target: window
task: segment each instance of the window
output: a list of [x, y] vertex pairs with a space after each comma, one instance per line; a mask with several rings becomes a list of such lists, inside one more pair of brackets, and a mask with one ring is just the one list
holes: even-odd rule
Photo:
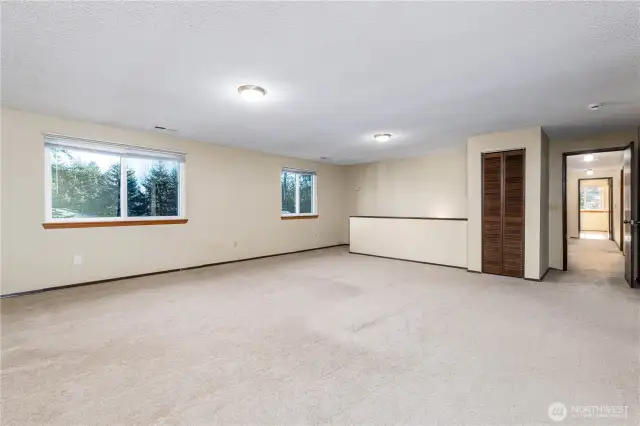
[[185, 215], [184, 206], [184, 154], [140, 148], [47, 135], [45, 139], [45, 203], [46, 207], [45, 222], [120, 222], [138, 220], [182, 219]]
[[317, 206], [316, 185], [317, 177], [315, 172], [311, 171], [304, 171], [292, 169], [283, 169], [281, 175], [282, 205], [282, 211], [281, 213], [283, 217], [291, 217], [302, 216], [315, 217], [317, 214]]
[[603, 205], [603, 186], [586, 186], [580, 188], [580, 210], [604, 210]]

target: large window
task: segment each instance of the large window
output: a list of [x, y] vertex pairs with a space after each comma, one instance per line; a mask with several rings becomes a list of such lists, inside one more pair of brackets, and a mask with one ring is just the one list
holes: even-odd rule
[[584, 186], [580, 188], [580, 210], [604, 210], [603, 203], [603, 186]]
[[290, 169], [283, 169], [281, 175], [282, 207], [282, 217], [309, 216], [317, 216], [317, 208], [316, 185], [317, 177], [315, 172]]
[[185, 214], [184, 203], [184, 154], [177, 153], [53, 136], [45, 136], [45, 144], [46, 222], [119, 221], [183, 218]]

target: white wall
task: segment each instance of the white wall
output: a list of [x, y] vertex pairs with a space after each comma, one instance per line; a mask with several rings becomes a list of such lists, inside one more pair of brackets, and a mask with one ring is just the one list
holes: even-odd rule
[[414, 158], [350, 166], [347, 173], [347, 186], [350, 215], [443, 217], [466, 218], [466, 150], [458, 149]]
[[[94, 124], [2, 109], [2, 246], [2, 294], [218, 262], [293, 251], [344, 243], [347, 237], [345, 171], [342, 167], [229, 148], [180, 139], [159, 134], [132, 131]], [[42, 132], [46, 132], [186, 152], [187, 225], [178, 225], [46, 230], [42, 227], [44, 212], [44, 153]], [[318, 170], [318, 219], [281, 221], [280, 170], [284, 166]], [[83, 255], [83, 264], [75, 267], [72, 259], [75, 254]]]
[[549, 172], [549, 216], [549, 251], [550, 267], [559, 269], [563, 268], [563, 240], [562, 217], [562, 154], [565, 153], [599, 148], [622, 147], [626, 146], [632, 141], [637, 142], [638, 131], [633, 129], [626, 131], [561, 140], [550, 140]]
[[[410, 217], [466, 218], [466, 153], [464, 149], [440, 152], [420, 157], [357, 165], [348, 167], [346, 185], [349, 202], [348, 212], [352, 215]], [[454, 266], [466, 267], [466, 221], [365, 218], [350, 218], [350, 237], [351, 251], [361, 253]]]
[[468, 250], [467, 260], [469, 269], [475, 271], [482, 271], [482, 153], [520, 149], [525, 149], [525, 255], [524, 278], [539, 279], [541, 275], [541, 251], [540, 247], [544, 229], [541, 225], [541, 211], [542, 183], [544, 178], [542, 163], [543, 148], [541, 127], [532, 127], [524, 129], [476, 136], [469, 139], [467, 146], [467, 166]]
[[466, 268], [466, 243], [467, 221], [408, 219], [394, 219], [350, 217], [350, 251], [355, 253], [375, 255]]
[[544, 276], [549, 268], [549, 255], [548, 251], [549, 231], [549, 177], [548, 170], [549, 148], [549, 139], [546, 133], [542, 130], [541, 150], [540, 203], [540, 225], [539, 268], [539, 277]]

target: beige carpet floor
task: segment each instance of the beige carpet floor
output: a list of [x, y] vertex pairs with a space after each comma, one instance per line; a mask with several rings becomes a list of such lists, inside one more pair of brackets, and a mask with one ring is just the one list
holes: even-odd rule
[[628, 405], [627, 419], [578, 419], [568, 416], [562, 424], [638, 424], [639, 322], [640, 292], [628, 288], [619, 275], [551, 272], [544, 283], [471, 273], [461, 270], [349, 254], [346, 248], [337, 248], [6, 299], [2, 300], [2, 425], [214, 425], [385, 424], [464, 425], [525, 425], [554, 424], [547, 414], [549, 404], [560, 401], [567, 406]]
[[584, 275], [595, 276], [602, 278], [615, 278], [624, 276], [624, 257], [615, 242], [605, 239], [568, 239], [568, 250], [567, 267], [569, 271], [576, 272]]

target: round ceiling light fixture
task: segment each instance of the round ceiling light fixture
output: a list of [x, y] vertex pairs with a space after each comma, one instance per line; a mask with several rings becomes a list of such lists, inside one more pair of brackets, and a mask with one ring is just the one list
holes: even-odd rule
[[592, 169], [587, 169], [586, 172], [587, 175], [590, 176], [594, 174], [592, 173], [594, 173]]
[[603, 104], [601, 103], [592, 103], [588, 105], [588, 108], [593, 111], [594, 111], [598, 110], [603, 107]]
[[252, 101], [260, 99], [264, 97], [267, 93], [265, 89], [259, 86], [253, 85], [243, 85], [238, 87], [238, 93], [246, 100]]
[[381, 133], [379, 134], [375, 134], [373, 137], [375, 141], [382, 143], [387, 142], [391, 139], [392, 135], [388, 133]]
[[592, 154], [588, 154], [584, 156], [584, 161], [586, 162], [590, 162], [594, 160], [594, 156]]

